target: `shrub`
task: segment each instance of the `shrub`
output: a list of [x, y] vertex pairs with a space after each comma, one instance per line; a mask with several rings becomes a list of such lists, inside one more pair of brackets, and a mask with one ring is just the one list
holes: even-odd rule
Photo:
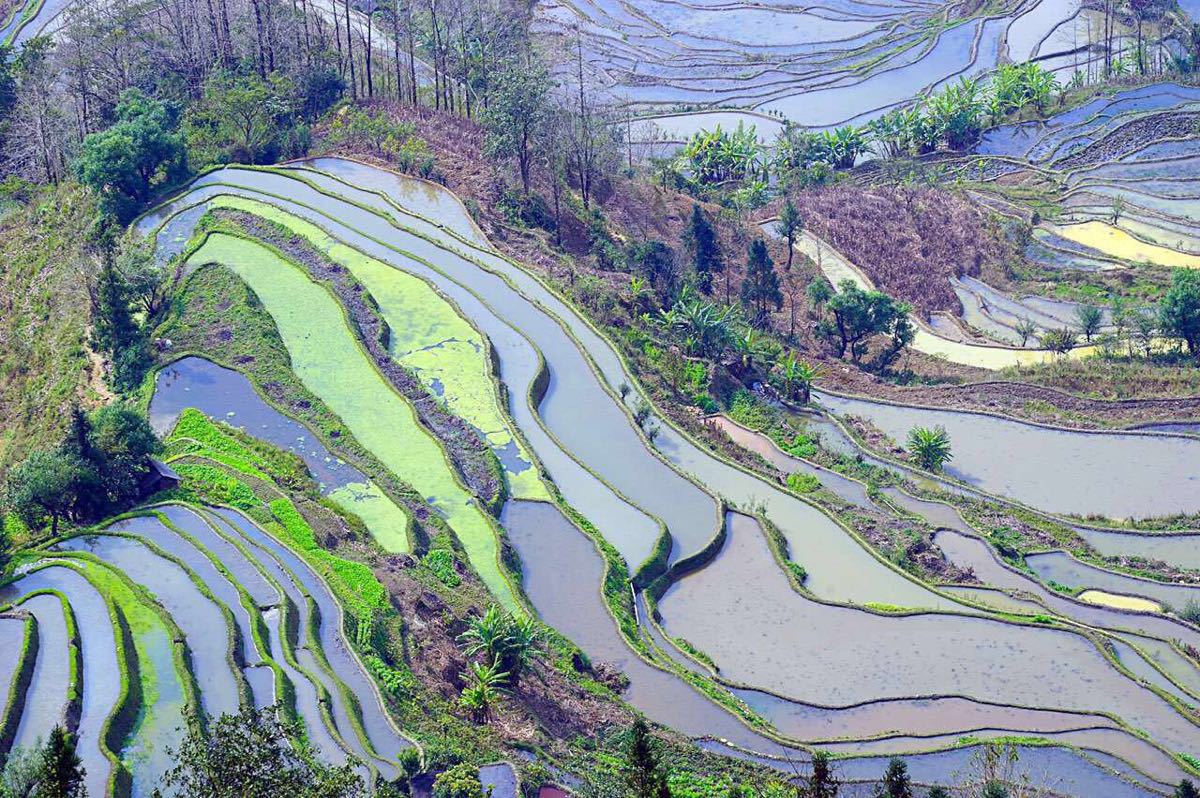
[[820, 488], [821, 484], [818, 478], [811, 474], [799, 472], [788, 474], [786, 481], [788, 488], [798, 493], [810, 493]]
[[433, 549], [427, 553], [423, 560], [424, 565], [444, 584], [449, 587], [456, 587], [462, 582], [454, 567], [454, 558], [452, 553], [445, 549]]

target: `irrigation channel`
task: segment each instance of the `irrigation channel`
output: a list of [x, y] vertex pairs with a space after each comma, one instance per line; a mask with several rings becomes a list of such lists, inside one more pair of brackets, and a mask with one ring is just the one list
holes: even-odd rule
[[[386, 468], [420, 492], [461, 538], [473, 565], [500, 601], [520, 608], [522, 591], [538, 614], [597, 660], [614, 664], [630, 677], [627, 699], [654, 719], [739, 756], [805, 758], [806, 743], [830, 748], [851, 781], [877, 778], [889, 753], [907, 753], [919, 781], [943, 781], [969, 764], [972, 740], [1005, 735], [1039, 738], [1047, 744], [1022, 746], [1022, 769], [1071, 794], [1142, 795], [1162, 792], [1183, 773], [1200, 737], [1188, 711], [1200, 678], [1172, 642], [1194, 640], [1197, 630], [1162, 614], [1123, 612], [1046, 592], [1031, 575], [1005, 569], [964, 523], [951, 557], [967, 559], [993, 588], [1024, 590], [1032, 600], [981, 587], [970, 591], [925, 587], [874, 555], [831, 516], [776, 485], [711, 454], [662, 418], [652, 445], [631, 417], [641, 392], [608, 342], [548, 286], [492, 250], [455, 197], [440, 188], [346, 160], [326, 158], [277, 168], [226, 168], [206, 173], [176, 199], [138, 221], [139, 232], [156, 236], [160, 258], [185, 257], [188, 270], [219, 263], [242, 278], [274, 318], [298, 378]], [[319, 750], [333, 762], [353, 755], [386, 777], [405, 741], [387, 718], [372, 681], [341, 634], [340, 610], [328, 588], [297, 553], [240, 514], [170, 505], [58, 547], [2, 595], [54, 620], [64, 607], [42, 599], [61, 595], [77, 623], [86, 669], [136, 656], [154, 664], [159, 694], [113, 749], [101, 728], [127, 704], [120, 681], [83, 681], [80, 733], [92, 780], [130, 772], [135, 794], [163, 767], [142, 729], [194, 703], [208, 710], [288, 696]], [[514, 489], [498, 520], [524, 563], [520, 592], [497, 567], [498, 528], [455, 478], [437, 441], [423, 435], [409, 406], [358, 344], [335, 297], [279, 251], [227, 232], [192, 235], [204, 212], [218, 208], [282, 225], [348, 271], [370, 292], [393, 333], [387, 355], [406, 365], [494, 448]], [[265, 401], [247, 377], [191, 356], [160, 371], [150, 414], [160, 430], [190, 406], [300, 455], [330, 498], [361, 516], [385, 550], [405, 550], [404, 515], [360, 470], [337, 460], [318, 436]], [[1093, 494], [1081, 486], [1100, 473], [1059, 470], [1052, 498], [1077, 497], [1081, 505], [1038, 507], [1055, 512], [1084, 512], [1092, 495], [1111, 515], [1158, 514], [1192, 506], [1196, 492], [1136, 491], [1166, 457], [1191, 456], [1196, 439], [1158, 434], [1121, 435], [1123, 480]], [[598, 546], [551, 502], [548, 479], [634, 571], [669, 567], [672, 584], [653, 607], [638, 595], [639, 639], [625, 640], [599, 590], [606, 565]], [[1106, 439], [1023, 424], [1041, 456], [1073, 458]], [[964, 450], [955, 477], [1035, 506], [1038, 500]], [[35, 715], [62, 714], [72, 687], [38, 655], [30, 691], [63, 697], [38, 706]], [[758, 732], [688, 683], [701, 677], [719, 683], [738, 712], [757, 714], [774, 731]], [[796, 460], [849, 502], [878, 506], [855, 481]], [[798, 593], [776, 557], [802, 563], [809, 577]], [[715, 662], [717, 673], [688, 656], [674, 637], [685, 638]], [[729, 507], [760, 512], [781, 534], [776, 547], [754, 518]], [[126, 577], [145, 586], [101, 597], [94, 585], [126, 584]], [[288, 617], [308, 632], [294, 641], [281, 634]], [[870, 412], [925, 413], [873, 403]], [[431, 323], [413, 324], [413, 297]], [[997, 419], [968, 416], [961, 422], [984, 427]], [[201, 635], [213, 623], [225, 633]]]

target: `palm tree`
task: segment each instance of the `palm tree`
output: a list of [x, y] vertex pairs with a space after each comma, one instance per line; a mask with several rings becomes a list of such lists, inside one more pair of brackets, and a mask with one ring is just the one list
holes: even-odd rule
[[756, 362], [760, 362], [770, 355], [770, 343], [764, 340], [764, 336], [751, 326], [747, 326], [741, 334], [732, 337], [731, 342], [732, 348], [738, 359], [738, 363], [743, 373], [752, 373], [755, 369]]
[[633, 276], [630, 279], [630, 300], [633, 307], [643, 311], [650, 307], [654, 297], [654, 293], [645, 277]]
[[508, 672], [500, 671], [498, 664], [486, 665], [473, 661], [461, 675], [471, 683], [462, 692], [460, 699], [462, 706], [470, 711], [478, 722], [487, 722], [491, 715], [492, 708], [498, 704], [505, 690], [505, 685], [509, 676]]
[[467, 643], [466, 652], [471, 655], [480, 653], [484, 654], [489, 663], [496, 664], [505, 653], [511, 621], [498, 606], [493, 605], [481, 616], [470, 620], [468, 629], [459, 636], [459, 640]]
[[1037, 325], [1030, 319], [1026, 317], [1020, 320], [1013, 329], [1020, 338], [1020, 346], [1024, 347], [1030, 338], [1036, 335], [1038, 331]]
[[514, 678], [518, 677], [528, 666], [535, 648], [541, 637], [541, 631], [536, 622], [531, 617], [521, 616], [512, 620], [509, 626], [504, 663]]
[[735, 317], [736, 308], [732, 305], [721, 308], [712, 302], [694, 298], [690, 292], [686, 292], [669, 311], [660, 313], [659, 324], [676, 333], [688, 345], [689, 351], [702, 356], [720, 354], [729, 336], [729, 327]]
[[778, 379], [785, 393], [788, 398], [805, 404], [810, 402], [812, 386], [821, 373], [819, 367], [813, 365], [799, 359], [794, 351], [789, 351], [776, 365]]
[[930, 471], [941, 471], [944, 465], [953, 459], [949, 435], [943, 426], [937, 426], [933, 428], [915, 427], [909, 431], [907, 448], [920, 467]]

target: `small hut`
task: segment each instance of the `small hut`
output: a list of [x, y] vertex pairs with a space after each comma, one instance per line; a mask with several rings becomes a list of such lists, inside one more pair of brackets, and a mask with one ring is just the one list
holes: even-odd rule
[[178, 487], [181, 481], [180, 475], [164, 462], [155, 458], [149, 458], [149, 470], [140, 485], [140, 494], [144, 497], [163, 491]]

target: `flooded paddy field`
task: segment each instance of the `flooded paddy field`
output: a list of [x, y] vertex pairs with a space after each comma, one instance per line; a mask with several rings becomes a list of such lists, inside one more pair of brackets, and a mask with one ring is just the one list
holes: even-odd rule
[[[358, 440], [396, 474], [431, 479], [422, 495], [476, 545], [503, 534], [522, 562], [519, 589], [538, 616], [599, 662], [630, 679], [621, 697], [652, 719], [695, 739], [722, 739], [742, 756], [806, 756], [803, 745], [829, 747], [846, 775], [867, 780], [890, 753], [905, 753], [924, 784], [946, 779], [971, 761], [962, 737], [1040, 736], [1050, 747], [1022, 749], [1022, 763], [1033, 769], [1052, 763], [1063, 779], [1116, 796], [1151, 794], [1186, 771], [1174, 754], [1197, 750], [1197, 727], [1171, 700], [1193, 704], [1197, 680], [1172, 640], [1200, 642], [1192, 628], [1160, 614], [1127, 614], [1045, 591], [1035, 577], [1002, 566], [968, 529], [943, 540], [947, 558], [973, 566], [984, 584], [943, 590], [923, 584], [881, 559], [822, 509], [714, 455], [652, 410], [653, 441], [631, 415], [641, 397], [625, 364], [605, 338], [548, 286], [497, 254], [448, 192], [350, 161], [322, 159], [279, 170], [223, 169], [207, 174], [168, 208], [142, 220], [166, 252], [179, 252], [203, 212], [222, 209], [262, 217], [331, 248], [377, 293], [418, 280], [470, 324], [493, 355], [501, 403], [484, 409], [484, 394], [458, 390], [460, 414], [486, 409], [497, 424], [480, 425], [498, 456], [512, 442], [524, 464], [595, 527], [587, 534], [547, 499], [514, 492], [487, 533], [430, 465], [444, 462], [405, 431], [407, 405], [353, 344], [336, 298], [287, 259], [214, 237], [189, 256], [190, 269], [220, 262], [255, 287], [309, 387], [351, 425]], [[386, 777], [408, 742], [389, 716], [376, 686], [344, 632], [339, 601], [300, 554], [240, 513], [169, 505], [67, 545], [172, 596], [163, 609], [179, 621], [201, 707], [210, 710], [240, 699], [263, 707], [286, 684], [322, 758], [338, 763], [355, 757]], [[1187, 479], [1144, 490], [1190, 450], [1195, 438], [1165, 434], [1078, 434], [979, 416], [904, 408], [823, 394], [820, 401], [836, 413], [864, 416], [898, 440], [919, 423], [960, 424], [950, 476], [976, 488], [1056, 513], [1140, 517], [1195, 510]], [[353, 511], [373, 483], [360, 468], [339, 460], [326, 440], [264, 400], [248, 376], [190, 356], [160, 371], [150, 410], [162, 430], [190, 407], [297, 454], [328, 497]], [[650, 558], [665, 531], [666, 566], [702, 556], [672, 575], [656, 604], [636, 594], [637, 641], [623, 634], [604, 593], [607, 542], [632, 573]], [[852, 507], [887, 511], [862, 482], [805, 462], [718, 415], [710, 421], [784, 473], [807, 473]], [[982, 283], [963, 282], [963, 292], [982, 298], [998, 321], [1034, 310], [1047, 327], [1075, 311], [1050, 302], [1014, 305]], [[1073, 464], [1055, 483], [1038, 485], [1013, 464], [1032, 451]], [[778, 530], [783, 552], [773, 551], [756, 521], [719, 500], [763, 513]], [[501, 789], [516, 789], [511, 770], [496, 764], [483, 774]], [[711, 678], [729, 697], [723, 707], [688, 681]], [[352, 362], [356, 397], [320, 376], [323, 369], [345, 377]], [[778, 555], [803, 566], [809, 576], [798, 592]], [[1100, 467], [1131, 447], [1138, 452], [1117, 476]], [[934, 514], [931, 523], [956, 529], [955, 514], [909, 505]], [[1019, 444], [1011, 462], [1000, 455], [996, 440]], [[1096, 579], [1071, 586], [1128, 593]], [[496, 555], [467, 547], [476, 569]], [[832, 435], [829, 445], [857, 453], [854, 442]], [[688, 646], [710, 658], [717, 671], [685, 654]], [[1030, 618], [1041, 613], [1069, 621], [1039, 625]], [[383, 406], [389, 437], [374, 433]], [[401, 361], [413, 348], [397, 347], [390, 354]]]

